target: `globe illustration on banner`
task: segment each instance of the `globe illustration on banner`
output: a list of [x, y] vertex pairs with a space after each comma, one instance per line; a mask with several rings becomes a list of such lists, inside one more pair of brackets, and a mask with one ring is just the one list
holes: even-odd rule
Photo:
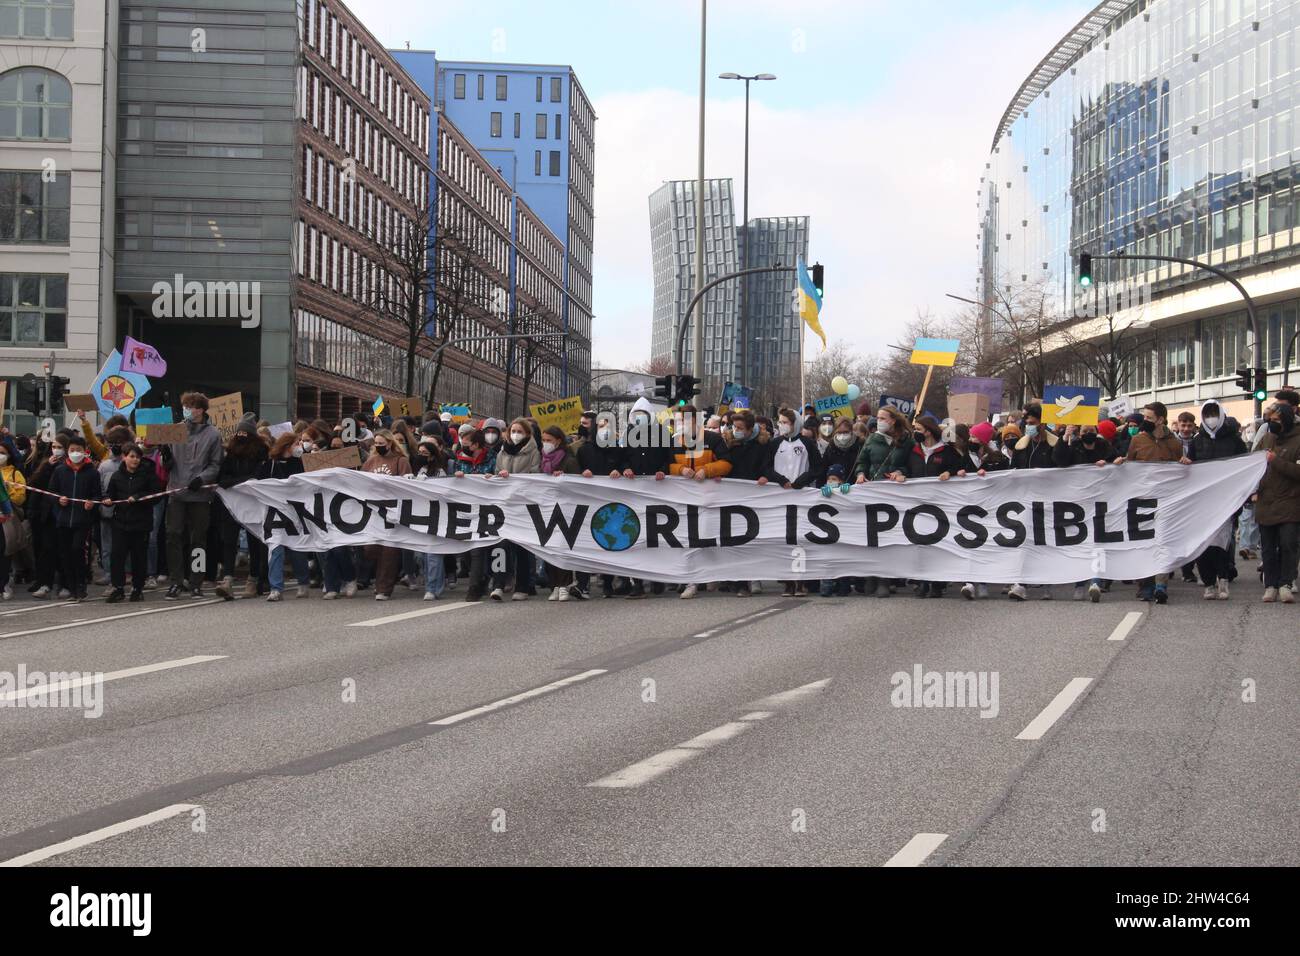
[[596, 511], [591, 522], [591, 531], [593, 538], [600, 547], [607, 551], [620, 552], [629, 549], [639, 539], [641, 524], [636, 512], [626, 505], [619, 503], [612, 503], [603, 506]]

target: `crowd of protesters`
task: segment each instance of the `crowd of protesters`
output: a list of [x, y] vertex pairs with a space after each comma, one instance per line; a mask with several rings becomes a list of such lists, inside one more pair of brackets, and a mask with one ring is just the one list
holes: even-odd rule
[[[1037, 403], [990, 421], [967, 423], [921, 416], [912, 422], [894, 406], [859, 405], [853, 418], [782, 408], [774, 419], [743, 410], [713, 416], [687, 404], [663, 421], [643, 398], [622, 423], [612, 413], [584, 413], [575, 435], [525, 417], [454, 424], [448, 414], [390, 419], [358, 414], [337, 423], [315, 420], [277, 427], [246, 415], [225, 442], [207, 417], [208, 398], [194, 391], [181, 396], [186, 441], [157, 445], [134, 432], [128, 419], [115, 415], [97, 432], [86, 418], [52, 435], [16, 436], [0, 428], [0, 521], [6, 533], [0, 571], [5, 601], [23, 584], [35, 599], [84, 600], [90, 586], [105, 587], [107, 602], [142, 601], [145, 592], [166, 587], [166, 599], [203, 598], [206, 585], [218, 596], [283, 600], [288, 592], [287, 563], [296, 597], [353, 598], [363, 591], [388, 601], [400, 585], [435, 601], [463, 582], [466, 600], [527, 601], [543, 586], [552, 602], [594, 597], [592, 575], [556, 568], [512, 542], [449, 556], [429, 555], [379, 544], [309, 553], [262, 545], [229, 515], [214, 490], [253, 480], [286, 480], [305, 471], [304, 459], [319, 452], [355, 447], [364, 472], [431, 480], [534, 474], [697, 480], [733, 479], [834, 496], [867, 481], [958, 480], [1004, 470], [1204, 461], [1260, 451], [1269, 457], [1264, 479], [1199, 557], [1173, 572], [1204, 587], [1205, 600], [1226, 600], [1241, 565], [1261, 577], [1264, 602], [1294, 603], [1300, 538], [1300, 394], [1278, 391], [1260, 420], [1243, 427], [1213, 401], [1170, 422], [1166, 406], [1154, 401], [1135, 414], [1082, 426], [1050, 427]], [[953, 582], [968, 601], [989, 598], [988, 583], [846, 578], [781, 581], [784, 596], [891, 596], [909, 587], [918, 598], [942, 598]], [[670, 591], [663, 583], [601, 574], [600, 596], [640, 599]], [[762, 588], [762, 581], [675, 585], [671, 592], [686, 600], [709, 588], [744, 597]], [[1167, 603], [1169, 574], [1133, 582], [1139, 600]], [[1098, 602], [1115, 582], [1097, 578], [1073, 584], [1073, 599]], [[1001, 592], [1016, 602], [1028, 599], [1030, 587], [1007, 581]]]

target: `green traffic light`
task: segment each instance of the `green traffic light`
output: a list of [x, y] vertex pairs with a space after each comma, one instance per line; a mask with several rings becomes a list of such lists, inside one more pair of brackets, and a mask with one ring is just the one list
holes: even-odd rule
[[1086, 288], [1091, 285], [1091, 277], [1086, 275], [1080, 277], [1079, 282], [1080, 286]]
[[1267, 389], [1257, 389], [1254, 393], [1254, 399], [1261, 402], [1267, 399]]

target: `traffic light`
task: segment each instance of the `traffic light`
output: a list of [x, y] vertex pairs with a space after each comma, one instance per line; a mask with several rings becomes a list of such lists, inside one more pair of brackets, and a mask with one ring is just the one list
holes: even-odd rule
[[69, 379], [65, 377], [51, 376], [50, 381], [49, 407], [51, 414], [58, 414], [64, 412], [63, 398], [68, 393]]
[[1242, 391], [1248, 393], [1252, 392], [1252, 370], [1247, 367], [1241, 367], [1236, 370], [1237, 378], [1235, 382], [1236, 387]]
[[1078, 281], [1080, 286], [1084, 288], [1090, 287], [1093, 281], [1092, 270], [1092, 256], [1087, 253], [1080, 253], [1078, 265], [1079, 269]]
[[1264, 402], [1268, 397], [1267, 380], [1267, 374], [1265, 369], [1261, 368], [1254, 369], [1254, 387], [1253, 396], [1256, 401]]
[[662, 399], [664, 404], [670, 404], [673, 398], [673, 376], [662, 376], [655, 379], [655, 389], [654, 394], [656, 399]]
[[43, 381], [38, 381], [33, 375], [29, 374], [18, 380], [15, 406], [17, 410], [26, 411], [37, 417], [43, 415], [42, 401]]
[[823, 265], [819, 263], [815, 263], [810, 267], [810, 271], [813, 284], [819, 296], [824, 296], [824, 269]]
[[676, 375], [675, 390], [675, 397], [677, 405], [682, 406], [692, 403], [692, 399], [699, 394], [698, 378], [688, 375]]

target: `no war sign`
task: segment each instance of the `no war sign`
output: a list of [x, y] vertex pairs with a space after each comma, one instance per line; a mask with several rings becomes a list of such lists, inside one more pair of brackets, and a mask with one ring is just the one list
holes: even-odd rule
[[576, 432], [581, 423], [582, 401], [580, 396], [574, 396], [569, 398], [530, 405], [530, 413], [538, 422], [540, 428], [544, 430], [553, 425], [560, 427], [568, 435]]

